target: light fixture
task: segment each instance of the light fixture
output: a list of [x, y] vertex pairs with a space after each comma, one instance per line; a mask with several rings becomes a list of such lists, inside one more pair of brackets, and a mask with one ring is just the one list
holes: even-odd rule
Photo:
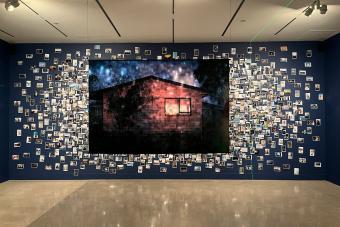
[[6, 10], [8, 11], [12, 11], [20, 5], [19, 0], [6, 0], [5, 5]]
[[313, 13], [314, 9], [314, 5], [310, 6], [309, 6], [305, 12], [305, 16], [309, 16]]
[[327, 10], [327, 6], [326, 4], [322, 4], [321, 5], [320, 0], [317, 0], [315, 1], [304, 11], [306, 16], [310, 16], [313, 12], [315, 8], [315, 5], [317, 9], [320, 10], [320, 14], [326, 14]]
[[326, 13], [328, 9], [327, 10], [327, 5], [324, 4], [320, 6], [320, 14], [326, 14]]

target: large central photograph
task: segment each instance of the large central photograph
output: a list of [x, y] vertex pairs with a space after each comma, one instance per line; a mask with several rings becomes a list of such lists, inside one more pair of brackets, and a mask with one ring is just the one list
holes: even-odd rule
[[90, 153], [124, 154], [132, 153], [137, 154], [194, 153], [215, 153], [228, 152], [229, 146], [228, 120], [229, 111], [228, 94], [229, 72], [228, 60], [175, 60], [163, 61], [115, 60], [111, 61], [93, 60], [90, 63], [89, 76], [89, 90], [90, 94], [89, 107], [89, 139]]

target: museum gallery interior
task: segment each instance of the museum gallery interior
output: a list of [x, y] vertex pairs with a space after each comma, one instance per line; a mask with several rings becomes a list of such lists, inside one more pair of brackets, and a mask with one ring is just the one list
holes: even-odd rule
[[50, 0], [0, 0], [0, 227], [190, 227], [227, 227], [336, 227], [340, 224], [340, 0], [335, 0]]

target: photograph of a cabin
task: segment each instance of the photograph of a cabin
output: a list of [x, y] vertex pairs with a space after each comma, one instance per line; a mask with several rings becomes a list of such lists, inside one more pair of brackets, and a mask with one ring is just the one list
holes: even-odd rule
[[[210, 89], [206, 89], [199, 83], [187, 84], [180, 80], [175, 80], [170, 77], [166, 78], [151, 74], [135, 78], [131, 80], [121, 81], [112, 86], [90, 91], [90, 153], [171, 153], [186, 152], [190, 153], [199, 152], [228, 152], [228, 104], [225, 96], [213, 99]], [[190, 64], [193, 76], [199, 72], [206, 73], [209, 64], [205, 63], [203, 69], [201, 64]], [[100, 79], [91, 77], [90, 85], [97, 86]], [[210, 62], [210, 66], [218, 67], [217, 63]], [[224, 81], [228, 81], [228, 74], [224, 74]], [[160, 64], [171, 64], [171, 62], [160, 62]], [[204, 81], [209, 81], [206, 75]], [[225, 88], [226, 84], [218, 86]], [[196, 75], [193, 80], [198, 80]], [[214, 68], [213, 73], [218, 72]], [[216, 75], [215, 80], [220, 79]]]

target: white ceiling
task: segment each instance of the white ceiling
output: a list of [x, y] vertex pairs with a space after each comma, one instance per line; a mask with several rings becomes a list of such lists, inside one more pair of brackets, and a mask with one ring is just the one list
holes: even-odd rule
[[[21, 0], [39, 14], [38, 16], [22, 3], [19, 7], [12, 12], [5, 11], [4, 0], [0, 0], [0, 29], [15, 36], [13, 38], [0, 31], [0, 39], [13, 43], [49, 43], [58, 42], [67, 43], [90, 42], [94, 43], [111, 42], [127, 43], [132, 42], [172, 42], [172, 18], [175, 18], [175, 42], [227, 42], [238, 41], [242, 42], [259, 41], [281, 41], [324, 40], [335, 34], [340, 32], [340, 0], [321, 0], [321, 2], [329, 4], [327, 14], [322, 16], [317, 10], [308, 18], [301, 12], [314, 0], [246, 0], [224, 37], [220, 36], [242, 0], [175, 0], [175, 15], [172, 14], [172, 0], [100, 0], [102, 5], [117, 28], [122, 37], [119, 37], [99, 7], [95, 0]], [[276, 36], [274, 34], [295, 17], [298, 18]], [[46, 18], [68, 36], [65, 37], [45, 21]]]

